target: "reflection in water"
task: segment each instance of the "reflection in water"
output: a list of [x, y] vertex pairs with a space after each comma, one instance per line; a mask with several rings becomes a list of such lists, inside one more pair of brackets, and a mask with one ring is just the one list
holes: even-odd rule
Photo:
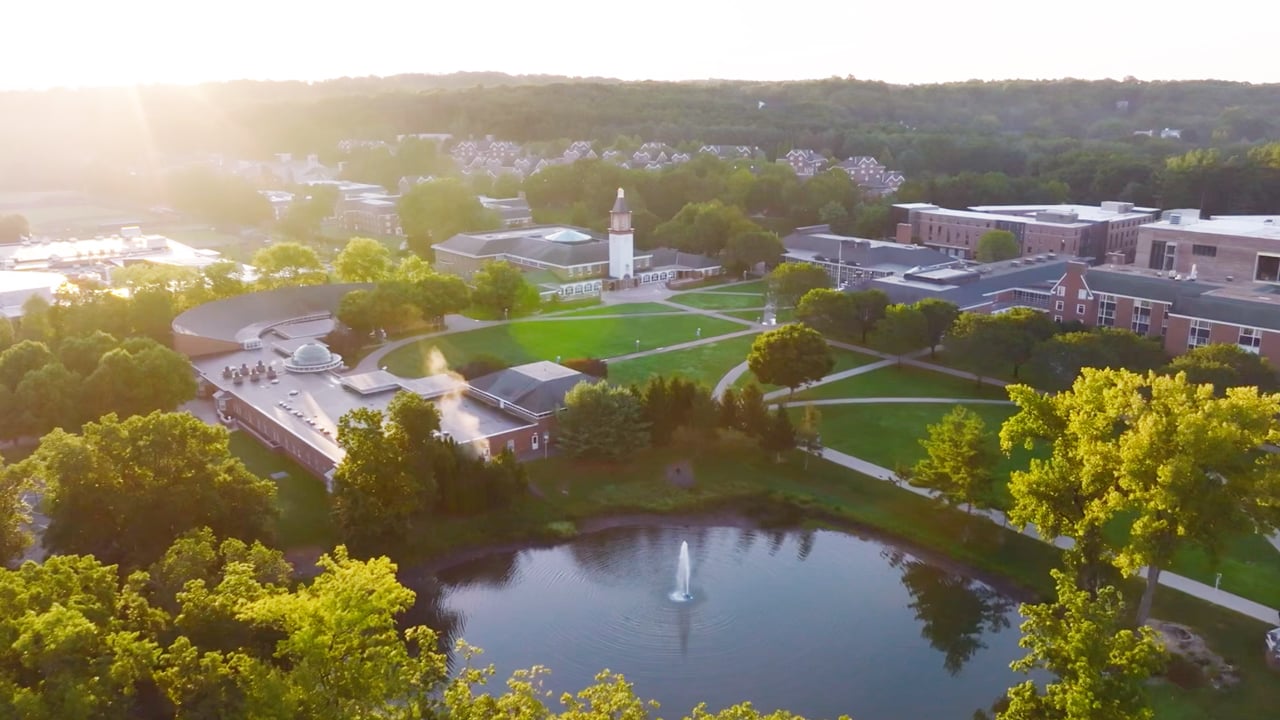
[[398, 619], [402, 627], [427, 626], [437, 633], [437, 649], [448, 657], [452, 669], [454, 646], [465, 627], [465, 617], [461, 612], [450, 607], [446, 601], [446, 586], [428, 573], [404, 573], [397, 579], [415, 593], [415, 603]]
[[[985, 706], [1016, 678], [1007, 667], [1020, 654], [1016, 633], [991, 634], [1009, 626], [1011, 603], [992, 590], [874, 541], [829, 531], [784, 532], [727, 528], [660, 527], [620, 529], [586, 535], [557, 547], [498, 554], [441, 571], [438, 585], [425, 573], [403, 580], [420, 595], [411, 620], [437, 628], [447, 652], [463, 632], [504, 679], [513, 670], [543, 663], [552, 670], [545, 687], [554, 694], [581, 689], [604, 667], [624, 674], [640, 696], [662, 702], [664, 716], [680, 717], [702, 700], [713, 710], [748, 700], [765, 712], [784, 708], [812, 718], [848, 714], [861, 720], [967, 720], [974, 707]], [[688, 542], [692, 565], [692, 602], [671, 602], [672, 579], [682, 542]]]
[[980, 650], [986, 648], [983, 637], [1009, 627], [1011, 611], [1017, 607], [1014, 600], [977, 581], [905, 556], [901, 551], [893, 550], [886, 553], [891, 565], [902, 570], [902, 583], [913, 598], [910, 607], [922, 624], [921, 635], [936, 649], [944, 654], [944, 666], [951, 675], [957, 675], [966, 663]]

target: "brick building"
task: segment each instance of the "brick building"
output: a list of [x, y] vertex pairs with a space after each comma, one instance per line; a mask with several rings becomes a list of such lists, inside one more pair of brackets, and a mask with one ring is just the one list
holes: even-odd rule
[[974, 206], [966, 210], [944, 209], [924, 202], [893, 205], [892, 217], [896, 225], [897, 242], [923, 244], [959, 258], [973, 258], [981, 235], [993, 230], [1010, 231], [1018, 241], [1022, 256], [1051, 255], [1092, 258], [1100, 262], [1110, 253], [1119, 253], [1132, 261], [1137, 243], [1139, 226], [1157, 220], [1157, 209], [1136, 207], [1132, 203], [1104, 202], [1099, 207], [1075, 205]]
[[1200, 219], [1198, 209], [1166, 211], [1160, 221], [1145, 225], [1139, 231], [1135, 264], [1145, 268], [1168, 272], [1187, 277], [1194, 272], [1197, 279], [1220, 282], [1280, 284], [1280, 216], [1219, 216], [1206, 220]]

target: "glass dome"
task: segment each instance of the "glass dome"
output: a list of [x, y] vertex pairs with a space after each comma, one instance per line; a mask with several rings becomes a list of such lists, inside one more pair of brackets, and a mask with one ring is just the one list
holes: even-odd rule
[[333, 369], [341, 366], [342, 362], [341, 356], [331, 352], [323, 345], [316, 343], [308, 343], [298, 347], [284, 366], [291, 372], [319, 372]]

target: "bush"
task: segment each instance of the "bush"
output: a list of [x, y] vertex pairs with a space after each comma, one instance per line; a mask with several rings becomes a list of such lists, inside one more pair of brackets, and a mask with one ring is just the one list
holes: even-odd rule
[[466, 363], [455, 369], [465, 380], [470, 380], [511, 367], [510, 363], [498, 356], [487, 354], [481, 354], [473, 357]]
[[555, 521], [546, 524], [544, 529], [548, 535], [557, 539], [570, 539], [576, 537], [578, 533], [576, 525], [571, 521]]
[[608, 375], [608, 369], [607, 362], [603, 360], [595, 358], [573, 358], [562, 362], [564, 366], [596, 378], [606, 379]]

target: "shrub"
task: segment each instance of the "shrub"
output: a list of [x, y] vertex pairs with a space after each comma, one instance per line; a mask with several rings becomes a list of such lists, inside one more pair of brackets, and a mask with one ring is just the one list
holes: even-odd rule
[[608, 377], [608, 369], [607, 362], [603, 360], [595, 358], [572, 358], [561, 363], [565, 366], [593, 377], [604, 379]]

